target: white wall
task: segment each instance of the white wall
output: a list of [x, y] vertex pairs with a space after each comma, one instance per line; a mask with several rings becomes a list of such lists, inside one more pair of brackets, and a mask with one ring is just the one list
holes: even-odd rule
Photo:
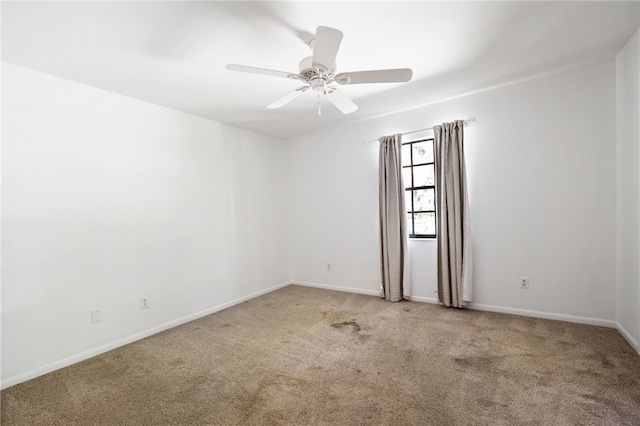
[[[289, 281], [288, 241], [282, 213], [285, 203], [284, 142], [8, 64], [3, 64], [2, 191], [2, 380], [5, 387], [258, 294]], [[103, 309], [103, 323], [91, 324], [90, 309]], [[151, 308], [141, 311], [138, 298], [148, 295]]]
[[640, 225], [640, 123], [640, 31], [637, 31], [616, 58], [617, 120], [617, 212], [616, 220], [617, 226], [617, 297], [616, 316], [620, 331], [640, 354], [640, 340]]
[[[323, 133], [289, 140], [292, 247], [292, 274], [295, 281], [376, 294], [379, 286], [377, 207], [377, 144], [363, 145], [363, 141], [377, 139], [380, 135], [425, 128], [445, 121], [473, 117], [477, 119], [465, 132], [474, 255], [474, 307], [608, 325], [615, 325], [615, 147], [615, 63], [609, 61], [500, 87], [364, 122], [338, 127]], [[411, 294], [422, 300], [433, 299], [436, 288], [435, 241], [411, 241], [410, 246], [412, 275]], [[530, 290], [518, 289], [519, 276], [530, 277]], [[325, 270], [327, 260], [333, 263], [332, 273]]]

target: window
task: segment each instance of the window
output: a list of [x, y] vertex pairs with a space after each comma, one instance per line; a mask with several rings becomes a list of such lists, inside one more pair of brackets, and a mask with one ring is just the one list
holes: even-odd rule
[[433, 138], [429, 139], [423, 139], [402, 143], [402, 154], [403, 177], [405, 189], [405, 201], [407, 213], [407, 224], [410, 238], [436, 238], [435, 187]]

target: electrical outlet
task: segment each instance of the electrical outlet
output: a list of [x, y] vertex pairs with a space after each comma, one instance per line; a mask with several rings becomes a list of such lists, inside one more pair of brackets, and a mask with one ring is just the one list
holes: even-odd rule
[[102, 309], [98, 308], [100, 309], [95, 309], [91, 310], [91, 322], [94, 323], [100, 323], [103, 321], [102, 310]]
[[527, 277], [520, 277], [520, 288], [523, 289], [528, 289], [529, 287], [529, 278]]
[[140, 307], [141, 309], [145, 309], [149, 308], [149, 298], [147, 297], [144, 297], [140, 298]]
[[327, 263], [327, 271], [330, 272], [332, 271], [332, 267], [331, 263]]

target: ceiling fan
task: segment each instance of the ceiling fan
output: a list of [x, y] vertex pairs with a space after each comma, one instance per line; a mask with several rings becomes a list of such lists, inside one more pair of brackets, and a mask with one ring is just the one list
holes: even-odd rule
[[305, 84], [267, 106], [268, 110], [279, 108], [290, 102], [308, 90], [313, 89], [318, 95], [318, 115], [321, 115], [320, 95], [323, 95], [344, 114], [349, 114], [358, 109], [357, 105], [334, 84], [344, 85], [357, 84], [407, 82], [412, 79], [412, 70], [408, 68], [346, 72], [336, 74], [336, 63], [335, 59], [343, 37], [343, 33], [336, 29], [324, 26], [319, 26], [316, 31], [315, 39], [309, 42], [313, 55], [302, 60], [299, 65], [299, 73], [293, 73], [233, 64], [227, 64], [226, 69], [235, 71], [266, 75], [297, 80]]

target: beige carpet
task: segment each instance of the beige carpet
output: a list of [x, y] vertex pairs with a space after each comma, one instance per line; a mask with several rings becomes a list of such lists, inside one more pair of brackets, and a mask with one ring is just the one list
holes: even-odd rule
[[1, 395], [3, 425], [323, 425], [640, 425], [640, 358], [614, 329], [476, 311], [449, 309], [434, 305], [412, 302], [390, 303], [375, 297], [295, 286], [291, 286], [3, 391]]

